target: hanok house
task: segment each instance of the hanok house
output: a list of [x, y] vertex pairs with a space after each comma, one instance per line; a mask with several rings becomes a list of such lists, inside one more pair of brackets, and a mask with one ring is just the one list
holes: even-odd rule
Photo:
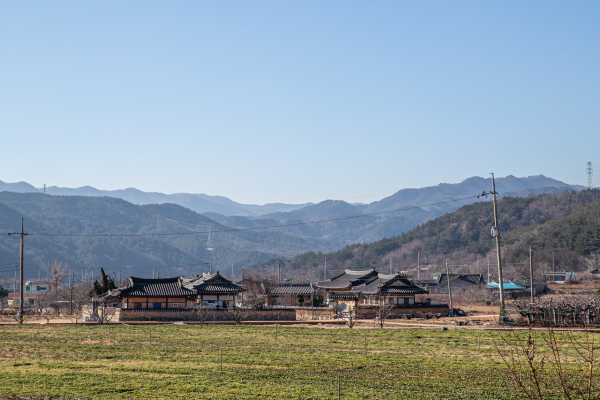
[[[457, 294], [463, 291], [479, 287], [484, 284], [484, 280], [481, 274], [450, 274], [450, 287], [454, 294]], [[435, 284], [429, 286], [429, 292], [432, 294], [448, 294], [448, 275], [444, 273], [440, 275]]]
[[304, 301], [310, 301], [311, 297], [312, 296], [316, 295], [314, 287], [309, 284], [281, 283], [280, 284], [272, 287], [267, 290], [267, 294], [269, 298], [269, 304], [283, 306], [294, 306], [298, 305], [298, 294], [301, 294]]
[[326, 291], [329, 302], [334, 302], [338, 304], [345, 304], [347, 308], [354, 308], [357, 306], [366, 306], [386, 304], [400, 306], [407, 306], [415, 304], [415, 296], [418, 294], [425, 294], [429, 292], [415, 285], [405, 277], [400, 274], [386, 275], [380, 274], [372, 268], [371, 270], [359, 271], [345, 270], [345, 272], [329, 280], [318, 282], [316, 286]]
[[122, 309], [175, 309], [190, 308], [194, 306], [196, 302], [196, 292], [183, 286], [184, 282], [183, 278], [179, 277], [158, 279], [153, 279], [130, 277], [127, 287], [119, 289], [122, 300]]
[[227, 308], [234, 307], [237, 301], [237, 296], [243, 291], [243, 287], [236, 284], [220, 275], [218, 271], [212, 275], [204, 273], [196, 278], [188, 279], [182, 278], [184, 288], [192, 291], [196, 294], [197, 304], [201, 306], [214, 306], [218, 308]]
[[[228, 308], [234, 305], [236, 296], [244, 289], [240, 286], [236, 285], [223, 277], [218, 272], [214, 274], [203, 274], [194, 278], [187, 278], [179, 277], [159, 279], [153, 279], [130, 277], [127, 287], [118, 289], [118, 294], [114, 291], [117, 296], [121, 298], [123, 309], [189, 309], [197, 306], [220, 308]], [[102, 300], [105, 294], [97, 299]], [[109, 302], [112, 300], [106, 298]]]

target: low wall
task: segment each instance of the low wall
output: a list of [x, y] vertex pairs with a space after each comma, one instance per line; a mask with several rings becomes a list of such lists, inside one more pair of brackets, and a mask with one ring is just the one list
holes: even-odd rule
[[[202, 320], [207, 321], [235, 321], [233, 313], [228, 310], [219, 309], [215, 310], [204, 310], [202, 314], [196, 310], [190, 309], [179, 310], [131, 309], [122, 309], [119, 314], [118, 321], [198, 321]], [[290, 309], [267, 309], [249, 310], [239, 310], [242, 314], [242, 320], [271, 321], [279, 320], [284, 321], [296, 320], [296, 310]]]
[[332, 320], [336, 318], [334, 309], [324, 308], [316, 308], [313, 310], [309, 308], [302, 308], [304, 309], [297, 308], [295, 311], [296, 320], [306, 321], [307, 320]]
[[[446, 317], [449, 313], [449, 309], [448, 305], [432, 305], [428, 304], [424, 305], [417, 305], [410, 305], [392, 308], [387, 318], [389, 319], [400, 318], [406, 315], [415, 315], [419, 312], [423, 314], [431, 313], [434, 314], [440, 314]], [[378, 307], [373, 307], [364, 306], [356, 308], [356, 312], [358, 318], [365, 319], [372, 319], [377, 317]]]

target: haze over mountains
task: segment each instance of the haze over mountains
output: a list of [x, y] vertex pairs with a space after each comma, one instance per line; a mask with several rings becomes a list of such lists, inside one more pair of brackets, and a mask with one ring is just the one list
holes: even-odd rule
[[[211, 243], [214, 268], [239, 273], [242, 268], [277, 257], [291, 258], [297, 254], [313, 251], [334, 251], [352, 243], [371, 242], [401, 234], [421, 224], [471, 203], [490, 201], [484, 197], [476, 198], [481, 192], [491, 190], [491, 179], [474, 177], [457, 184], [445, 184], [419, 189], [404, 189], [384, 199], [367, 204], [352, 204], [339, 200], [328, 200], [315, 204], [285, 204], [249, 205], [238, 203], [224, 197], [199, 194], [176, 194], [148, 193], [133, 189], [104, 191], [89, 187], [73, 189], [52, 187], [46, 188], [46, 197], [38, 189], [26, 183], [0, 183], [0, 232], [18, 231], [19, 217], [25, 216], [27, 230], [33, 233], [106, 234], [151, 234], [151, 236], [107, 238], [103, 237], [57, 237], [31, 236], [27, 238], [26, 256], [29, 261], [43, 266], [54, 258], [69, 262], [73, 267], [98, 270], [101, 266], [108, 270], [144, 271], [141, 276], [150, 276], [152, 267], [163, 276], [171, 274], [189, 274], [207, 269], [212, 254], [207, 250], [208, 226], [212, 229]], [[578, 190], [582, 188], [539, 175], [525, 178], [508, 177], [496, 179], [496, 190], [503, 196], [521, 196], [567, 190]], [[4, 238], [0, 243], [0, 262], [18, 260], [17, 240]], [[164, 233], [185, 233], [171, 236]], [[388, 211], [410, 208], [399, 212]]]

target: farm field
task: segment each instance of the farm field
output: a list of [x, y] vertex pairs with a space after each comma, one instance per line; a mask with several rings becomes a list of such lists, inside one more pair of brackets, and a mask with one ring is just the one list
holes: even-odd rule
[[490, 339], [498, 334], [492, 331], [425, 329], [332, 329], [297, 327], [210, 325], [49, 325], [0, 325], [0, 392], [5, 395], [44, 396], [59, 398], [120, 399], [338, 399], [338, 367], [340, 372], [341, 399], [392, 399], [396, 398], [433, 399], [510, 399], [516, 396], [504, 372]]

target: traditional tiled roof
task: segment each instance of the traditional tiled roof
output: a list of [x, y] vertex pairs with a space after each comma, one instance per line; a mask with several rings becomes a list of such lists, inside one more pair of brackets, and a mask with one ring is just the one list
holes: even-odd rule
[[594, 274], [600, 274], [600, 269], [597, 268], [593, 270], [589, 273]]
[[124, 296], [152, 296], [167, 297], [190, 296], [196, 295], [196, 292], [187, 288], [182, 286], [182, 278], [180, 277], [157, 279], [130, 277], [129, 282], [129, 286], [121, 289], [121, 294]]
[[357, 300], [361, 298], [362, 297], [362, 293], [358, 292], [346, 291], [330, 291], [328, 294], [328, 298], [333, 299], [352, 299]]
[[345, 272], [328, 280], [317, 282], [316, 286], [320, 288], [327, 289], [341, 289], [350, 288], [364, 283], [368, 279], [374, 276], [377, 276], [377, 272], [373, 269], [368, 270], [356, 271], [346, 269]]
[[409, 280], [400, 274], [390, 275], [378, 274], [377, 276], [369, 278], [363, 285], [355, 286], [352, 289], [353, 292], [359, 292], [370, 295], [381, 293], [382, 294], [423, 294], [428, 292], [415, 285]]
[[269, 289], [267, 294], [274, 295], [295, 295], [299, 293], [306, 294], [310, 294], [314, 292], [314, 288], [309, 284], [299, 284], [287, 283], [283, 283]]
[[[479, 284], [483, 284], [484, 280], [481, 274], [450, 274], [450, 281], [452, 282], [457, 280], [461, 280], [465, 282], [469, 283], [473, 285]], [[440, 275], [436, 283], [439, 285], [447, 284], [448, 279], [447, 274], [444, 273]]]
[[184, 288], [199, 293], [238, 293], [243, 291], [243, 287], [236, 284], [220, 275], [218, 271], [213, 274], [208, 274], [204, 273], [200, 276], [190, 279], [182, 279]]

